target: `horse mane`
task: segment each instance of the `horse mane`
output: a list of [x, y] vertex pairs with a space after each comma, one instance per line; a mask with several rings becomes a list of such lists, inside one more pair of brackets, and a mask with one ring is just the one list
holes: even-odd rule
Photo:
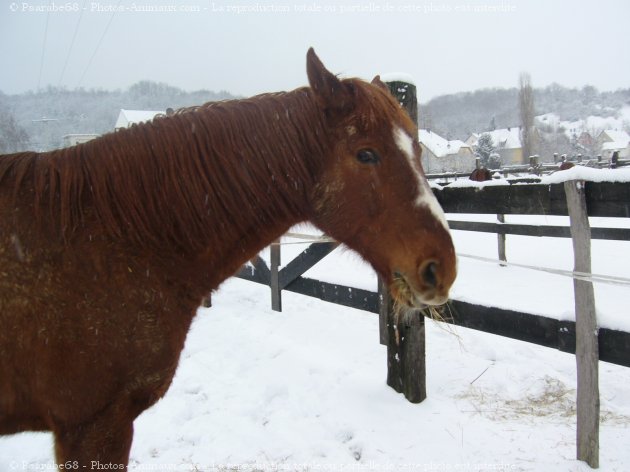
[[[140, 124], [108, 134], [89, 142], [41, 154], [31, 152], [0, 156], [0, 183], [9, 178], [14, 181], [14, 191], [18, 204], [28, 204], [24, 191], [32, 193], [36, 219], [54, 227], [55, 234], [67, 241], [82, 231], [100, 231], [92, 225], [96, 219], [104, 233], [145, 246], [149, 244], [160, 247], [169, 242], [185, 253], [202, 249], [220, 238], [235, 237], [245, 231], [254, 231], [276, 216], [301, 214], [305, 194], [317, 177], [318, 161], [328, 144], [323, 115], [318, 109], [310, 89], [304, 88], [292, 92], [262, 95], [248, 99], [212, 103], [180, 110], [170, 117], [156, 117], [152, 122]], [[212, 223], [223, 226], [209, 228]]]

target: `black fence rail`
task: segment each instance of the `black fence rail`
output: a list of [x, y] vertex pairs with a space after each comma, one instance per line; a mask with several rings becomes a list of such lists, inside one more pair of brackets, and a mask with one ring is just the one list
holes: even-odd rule
[[[296, 278], [283, 288], [284, 290], [316, 298], [328, 302], [373, 313], [379, 313], [380, 301], [380, 297], [379, 293], [357, 288], [321, 281], [300, 276]], [[264, 275], [265, 268], [261, 273], [260, 267], [263, 263], [266, 266], [265, 262], [261, 260], [255, 267], [250, 265], [243, 267], [237, 275], [239, 278], [269, 286], [271, 286], [270, 279], [270, 275]], [[267, 267], [267, 271], [271, 272]]]
[[[473, 187], [445, 187], [434, 192], [445, 213], [492, 214], [539, 215], [551, 215], [568, 216], [568, 211], [563, 184], [531, 184], [523, 185], [515, 184], [513, 185], [487, 186], [481, 189]], [[586, 182], [585, 187], [588, 215], [592, 217], [630, 217], [630, 183]]]
[[[501, 235], [515, 235], [537, 237], [548, 237], [571, 238], [570, 229], [568, 226], [547, 225], [535, 225], [511, 223], [499, 223], [468, 221], [453, 220], [448, 220], [449, 227], [453, 230], [493, 233]], [[591, 238], [601, 240], [630, 240], [630, 228], [609, 228], [593, 227], [591, 230]]]

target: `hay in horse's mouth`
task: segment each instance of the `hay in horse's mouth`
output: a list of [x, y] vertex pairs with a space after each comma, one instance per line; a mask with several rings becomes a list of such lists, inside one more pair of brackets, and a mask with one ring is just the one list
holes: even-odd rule
[[401, 309], [411, 309], [424, 310], [428, 305], [421, 301], [405, 277], [400, 272], [395, 272], [390, 288], [391, 293], [394, 301], [394, 308], [397, 312]]
[[448, 301], [440, 305], [430, 305], [421, 301], [418, 295], [411, 286], [402, 273], [396, 272], [390, 286], [390, 293], [392, 294], [394, 311], [399, 317], [411, 311], [416, 311], [421, 313], [426, 317], [438, 321], [445, 321], [444, 313], [448, 305]]
[[[399, 330], [399, 326], [411, 317], [420, 315], [433, 320], [447, 323], [452, 322], [452, 316], [444, 314], [450, 310], [448, 301], [441, 305], [428, 305], [420, 302], [418, 297], [404, 277], [400, 274], [396, 273], [390, 287], [390, 291], [393, 299], [393, 308], [394, 332], [396, 345], [399, 346], [401, 341]], [[453, 333], [450, 329], [446, 330]]]

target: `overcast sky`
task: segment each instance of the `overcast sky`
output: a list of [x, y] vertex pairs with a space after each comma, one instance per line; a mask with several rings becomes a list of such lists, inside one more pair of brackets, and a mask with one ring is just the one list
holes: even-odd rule
[[520, 71], [530, 72], [534, 86], [543, 86], [555, 82], [568, 86], [593, 85], [604, 91], [630, 86], [630, 0], [587, 1], [583, 0], [452, 0], [444, 1], [280, 0], [247, 2], [243, 0], [152, 0], [56, 1], [44, 0], [22, 1], [0, 0], [0, 92], [13, 94], [49, 85], [108, 89], [123, 88], [145, 79], [163, 82], [188, 90], [207, 89], [243, 95], [290, 89], [306, 84], [305, 53], [311, 45], [330, 70], [345, 76], [357, 76], [370, 79], [377, 73], [404, 72], [415, 77], [421, 102], [437, 95], [494, 86], [516, 87]]

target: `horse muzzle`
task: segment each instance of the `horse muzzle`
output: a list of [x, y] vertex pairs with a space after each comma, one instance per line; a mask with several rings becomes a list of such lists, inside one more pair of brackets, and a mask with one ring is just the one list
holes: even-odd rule
[[410, 274], [400, 271], [394, 271], [390, 285], [390, 291], [396, 303], [409, 308], [417, 308], [422, 309], [428, 306], [437, 306], [445, 304], [449, 298], [449, 290], [455, 278], [455, 274], [448, 270], [438, 261], [434, 259], [428, 259], [420, 264], [415, 273]]

